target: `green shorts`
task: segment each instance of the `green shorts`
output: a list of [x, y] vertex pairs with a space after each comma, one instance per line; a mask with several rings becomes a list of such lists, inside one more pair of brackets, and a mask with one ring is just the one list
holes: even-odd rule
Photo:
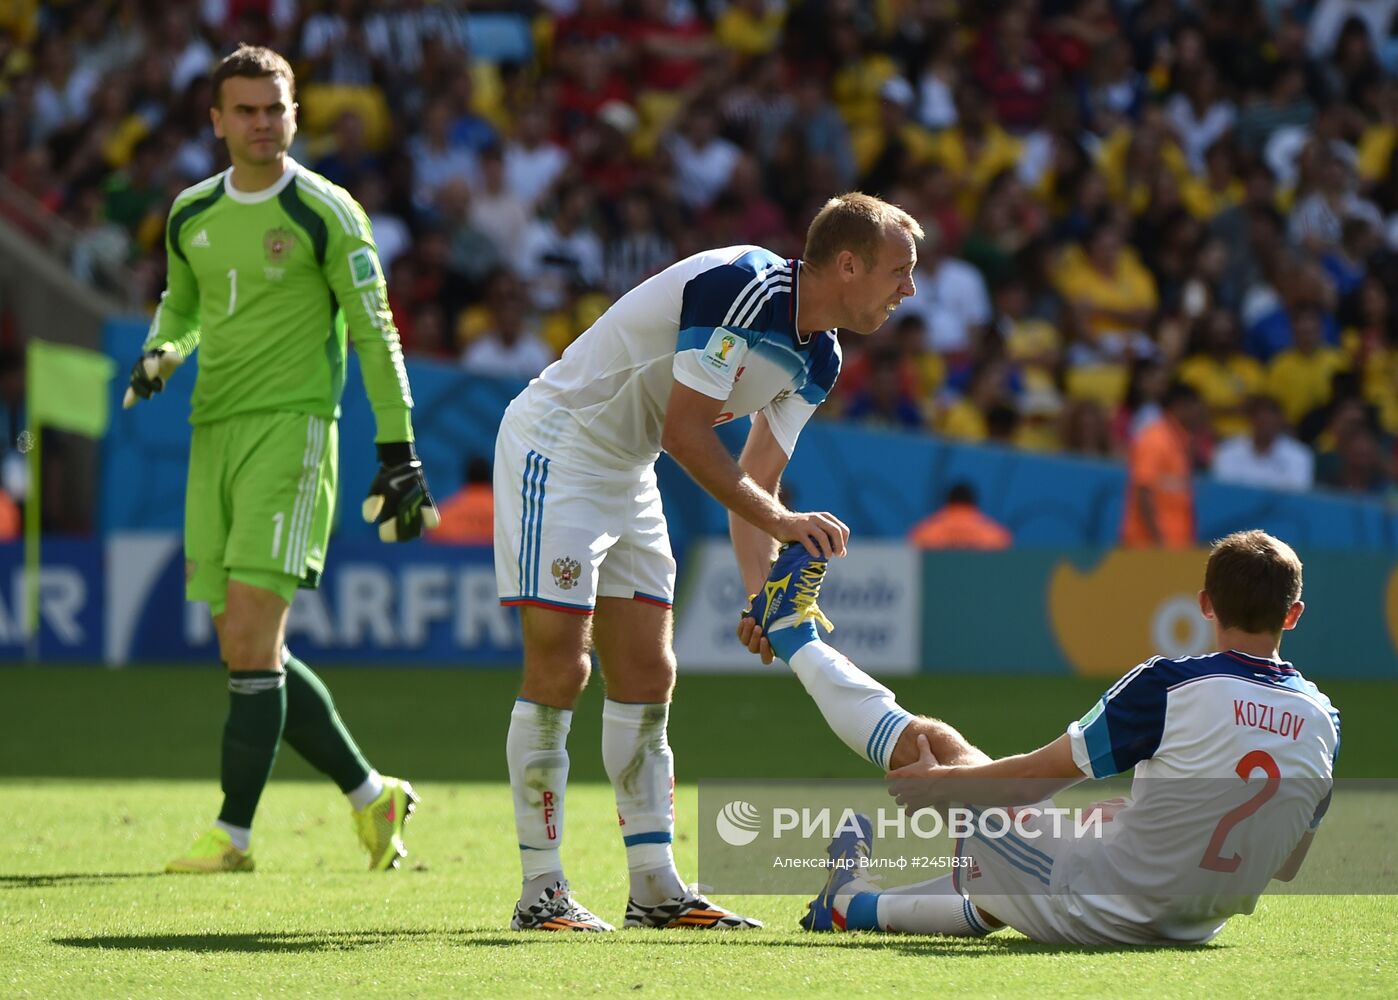
[[207, 602], [214, 616], [225, 611], [228, 580], [232, 579], [275, 592], [290, 603], [298, 587], [315, 588], [322, 571], [330, 533], [337, 481], [338, 434], [335, 420], [290, 412], [265, 412], [194, 426], [190, 455], [185, 522], [186, 600]]

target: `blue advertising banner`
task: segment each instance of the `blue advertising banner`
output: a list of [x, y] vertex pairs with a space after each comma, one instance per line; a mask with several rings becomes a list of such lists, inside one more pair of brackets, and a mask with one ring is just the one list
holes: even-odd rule
[[[1072, 674], [1102, 678], [1115, 677], [1152, 654], [1189, 657], [1210, 649], [1214, 634], [1196, 604], [1206, 552], [1028, 548], [996, 552], [915, 552], [896, 542], [854, 542], [848, 559], [835, 561], [821, 603], [839, 625], [833, 644], [874, 673], [959, 672]], [[523, 658], [517, 611], [498, 605], [490, 548], [346, 541], [335, 543], [319, 589], [298, 592], [289, 616], [288, 643], [317, 663], [517, 668]], [[40, 601], [42, 662], [216, 664], [219, 656], [207, 605], [185, 603], [183, 545], [177, 532], [117, 533], [104, 542], [46, 539]], [[1398, 678], [1398, 562], [1385, 554], [1302, 550], [1307, 610], [1298, 629], [1285, 635], [1282, 652], [1315, 677]], [[727, 541], [709, 538], [691, 548], [677, 606], [676, 646], [682, 670], [756, 670], [759, 665], [730, 639], [742, 593]], [[0, 545], [0, 663], [22, 663], [25, 656], [22, 545]]]
[[[103, 632], [103, 563], [101, 543], [87, 541], [49, 539], [42, 544], [43, 564], [39, 596], [40, 629], [37, 653], [44, 662], [69, 661], [95, 662], [101, 659]], [[17, 543], [0, 546], [0, 660], [22, 660], [26, 654], [26, 602], [23, 546]]]
[[[506, 666], [520, 662], [521, 648], [517, 612], [498, 605], [490, 548], [336, 542], [318, 590], [298, 592], [290, 613], [286, 640], [300, 654], [323, 662], [460, 666]], [[192, 662], [218, 660], [214, 628], [205, 604], [184, 604], [184, 564], [180, 537], [171, 534], [119, 535], [110, 541], [110, 565], [124, 567], [107, 594], [107, 662]]]

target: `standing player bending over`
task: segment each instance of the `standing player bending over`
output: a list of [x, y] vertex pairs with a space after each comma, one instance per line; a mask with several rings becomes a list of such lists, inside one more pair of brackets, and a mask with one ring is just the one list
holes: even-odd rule
[[340, 786], [352, 803], [354, 825], [376, 871], [396, 866], [403, 855], [402, 828], [416, 798], [409, 783], [371, 769], [342, 722], [322, 681], [283, 645], [289, 605], [298, 587], [315, 587], [324, 566], [337, 480], [337, 420], [346, 359], [346, 318], [361, 361], [363, 378], [376, 418], [380, 470], [362, 510], [386, 541], [414, 539], [438, 521], [412, 442], [408, 381], [368, 220], [349, 194], [286, 157], [296, 128], [293, 73], [283, 57], [268, 49], [243, 46], [222, 61], [211, 79], [215, 133], [226, 140], [233, 167], [180, 193], [172, 207], [167, 228], [168, 284], [132, 378], [126, 405], [160, 391], [179, 363], [203, 345], [190, 418], [193, 426], [186, 504], [187, 599], [210, 604], [231, 693], [222, 747], [223, 804], [215, 826], [166, 868], [170, 872], [252, 871], [249, 827], [282, 738]]
[[[969, 782], [1036, 782], [1040, 792], [1135, 769], [1132, 800], [1113, 813], [1104, 836], [1073, 839], [1071, 823], [1056, 837], [1052, 823], [1028, 821], [1038, 838], [973, 836], [957, 846], [973, 863], [948, 877], [884, 892], [858, 871], [872, 849], [872, 828], [866, 820], [831, 843], [830, 858], [843, 859], [801, 922], [808, 930], [857, 929], [966, 936], [984, 935], [1007, 924], [1040, 942], [1090, 943], [1206, 943], [1237, 913], [1250, 913], [1271, 878], [1293, 879], [1329, 803], [1333, 764], [1339, 743], [1339, 718], [1326, 697], [1278, 654], [1281, 632], [1294, 628], [1303, 611], [1301, 562], [1289, 546], [1259, 530], [1232, 534], [1215, 544], [1207, 563], [1199, 608], [1215, 625], [1217, 653], [1180, 659], [1152, 658], [1114, 684], [1091, 711], [1055, 741], [1033, 752], [993, 761], [948, 724], [903, 713], [889, 692], [816, 637], [812, 609], [825, 564], [794, 548], [783, 551], [753, 611], [777, 655], [789, 663], [839, 737], [888, 772], [900, 803], [910, 808], [954, 800]], [[743, 633], [756, 653], [759, 630], [749, 621]]]
[[[506, 749], [523, 871], [522, 893], [511, 924], [517, 929], [605, 931], [613, 928], [571, 899], [560, 860], [568, 767], [566, 741], [573, 706], [589, 677], [591, 648], [598, 653], [608, 692], [603, 712], [603, 758], [614, 790], [631, 877], [627, 927], [753, 927], [758, 923], [715, 906], [683, 885], [673, 862], [673, 762], [665, 731], [675, 672], [671, 608], [675, 570], [653, 464], [663, 448], [729, 511], [734, 548], [747, 585], [760, 586], [775, 553], [775, 539], [799, 541], [811, 555], [843, 555], [848, 529], [830, 513], [791, 513], [774, 498], [778, 483], [804, 423], [832, 388], [841, 362], [834, 327], [871, 334], [914, 288], [911, 276], [922, 228], [902, 210], [864, 194], [848, 194], [829, 201], [810, 224], [803, 261], [787, 260], [754, 245], [705, 251], [671, 266], [622, 297], [510, 405], [498, 433], [495, 466], [495, 564], [501, 603], [521, 606], [525, 676], [511, 719]], [[753, 423], [740, 459], [735, 463], [713, 429], [715, 425], [750, 414]]]

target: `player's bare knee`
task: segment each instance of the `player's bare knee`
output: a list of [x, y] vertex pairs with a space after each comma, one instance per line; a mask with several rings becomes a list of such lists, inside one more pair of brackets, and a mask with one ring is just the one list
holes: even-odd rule
[[640, 704], [654, 704], [669, 703], [674, 687], [676, 674], [676, 661], [671, 655], [659, 657], [647, 663], [634, 664], [619, 677], [615, 671], [609, 676], [608, 696], [616, 700]]
[[520, 696], [527, 700], [553, 707], [571, 709], [585, 688], [590, 676], [591, 666], [588, 656], [531, 656], [527, 654]]
[[260, 670], [281, 670], [281, 638], [274, 630], [270, 632], [257, 621], [241, 621], [229, 615], [220, 633], [220, 650], [222, 658], [230, 671]]
[[221, 654], [231, 670], [280, 670], [281, 666], [285, 627], [289, 604], [279, 594], [262, 586], [238, 580], [229, 580], [227, 592], [227, 604], [218, 627]]
[[521, 691], [522, 698], [554, 707], [570, 709], [587, 684], [591, 669], [590, 649], [591, 623], [588, 618], [525, 606], [521, 611], [524, 651], [524, 675]]

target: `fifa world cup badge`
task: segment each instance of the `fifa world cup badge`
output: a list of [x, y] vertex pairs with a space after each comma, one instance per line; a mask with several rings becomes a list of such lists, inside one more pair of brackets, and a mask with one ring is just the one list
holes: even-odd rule
[[568, 590], [577, 586], [580, 578], [581, 567], [578, 561], [568, 556], [553, 560], [551, 571], [556, 584], [561, 590]]
[[740, 347], [738, 337], [720, 328], [714, 332], [702, 356], [703, 361], [710, 367], [721, 372], [726, 372], [741, 357], [742, 351], [735, 352]]

